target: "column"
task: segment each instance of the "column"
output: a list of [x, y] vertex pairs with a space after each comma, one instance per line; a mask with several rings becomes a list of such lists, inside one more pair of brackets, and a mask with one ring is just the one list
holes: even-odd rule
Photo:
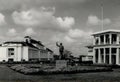
[[93, 44], [94, 45], [96, 45], [95, 41], [96, 43], [96, 37], [94, 35]]
[[98, 51], [98, 63], [101, 63], [101, 53], [99, 48]]
[[109, 34], [110, 45], [112, 42], [112, 34]]
[[104, 34], [104, 44], [106, 44], [106, 36]]
[[117, 34], [117, 42], [115, 43], [119, 44], [119, 34]]
[[101, 43], [101, 39], [99, 35], [99, 46]]
[[106, 55], [105, 51], [106, 53], [105, 48], [104, 49], [103, 47], [104, 51], [103, 57], [104, 55], [103, 59], [104, 57], [103, 62], [106, 63]]
[[116, 59], [116, 64], [119, 64], [119, 48], [117, 48]]
[[96, 63], [96, 59], [95, 50], [93, 47], [93, 63]]
[[109, 49], [109, 64], [111, 64], [111, 46]]
[[39, 60], [40, 62], [40, 53], [41, 55], [40, 50], [38, 50], [38, 54]]
[[50, 60], [50, 56], [49, 58], [50, 54], [48, 51], [47, 55], [48, 53], [48, 60]]

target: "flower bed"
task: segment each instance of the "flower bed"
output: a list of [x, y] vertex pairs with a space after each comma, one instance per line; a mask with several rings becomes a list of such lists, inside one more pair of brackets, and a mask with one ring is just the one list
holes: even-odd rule
[[86, 66], [70, 66], [58, 69], [57, 69], [53, 66], [35, 66], [34, 68], [34, 65], [28, 65], [30, 66], [26, 65], [13, 65], [15, 66], [11, 66], [10, 68], [18, 72], [25, 74], [30, 74], [28, 75], [37, 74], [41, 75], [48, 74], [66, 74], [81, 73], [95, 72], [99, 72], [112, 71], [112, 68], [108, 67], [100, 67]]

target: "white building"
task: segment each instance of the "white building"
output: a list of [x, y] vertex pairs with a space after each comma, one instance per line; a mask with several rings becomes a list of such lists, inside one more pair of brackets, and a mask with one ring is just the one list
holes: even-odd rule
[[118, 30], [104, 30], [106, 31], [97, 32], [93, 34], [94, 39], [93, 40], [93, 62], [99, 64], [115, 64], [120, 65], [120, 31]]
[[83, 61], [93, 61], [93, 45], [88, 45], [90, 46], [85, 46], [88, 48], [88, 52], [87, 55], [83, 55], [82, 60]]
[[[52, 50], [50, 55], [49, 52], [51, 51], [47, 51], [45, 48], [43, 44], [39, 41], [37, 41], [33, 39], [30, 38], [32, 37], [26, 36], [25, 39], [25, 41], [13, 41], [3, 42], [5, 43], [1, 44], [0, 49], [0, 61], [20, 61], [24, 60], [25, 61], [36, 60], [41, 61], [42, 57], [43, 53], [44, 54], [44, 58], [49, 59], [47, 60], [52, 59], [53, 59], [53, 55], [52, 52], [53, 54]], [[46, 51], [48, 52], [45, 54], [41, 51]]]

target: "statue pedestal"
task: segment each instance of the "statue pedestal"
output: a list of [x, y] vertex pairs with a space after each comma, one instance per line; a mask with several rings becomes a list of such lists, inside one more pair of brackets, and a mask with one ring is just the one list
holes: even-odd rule
[[68, 61], [66, 60], [56, 60], [56, 69], [58, 69], [62, 68], [67, 67]]

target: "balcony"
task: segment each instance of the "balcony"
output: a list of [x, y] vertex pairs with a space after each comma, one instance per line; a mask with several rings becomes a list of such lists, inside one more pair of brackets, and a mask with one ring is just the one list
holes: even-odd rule
[[95, 37], [94, 41], [94, 45], [110, 45], [113, 44], [111, 45], [116, 44], [120, 44], [119, 41], [120, 43], [120, 37], [116, 34], [103, 34], [101, 35], [95, 36], [94, 39]]

